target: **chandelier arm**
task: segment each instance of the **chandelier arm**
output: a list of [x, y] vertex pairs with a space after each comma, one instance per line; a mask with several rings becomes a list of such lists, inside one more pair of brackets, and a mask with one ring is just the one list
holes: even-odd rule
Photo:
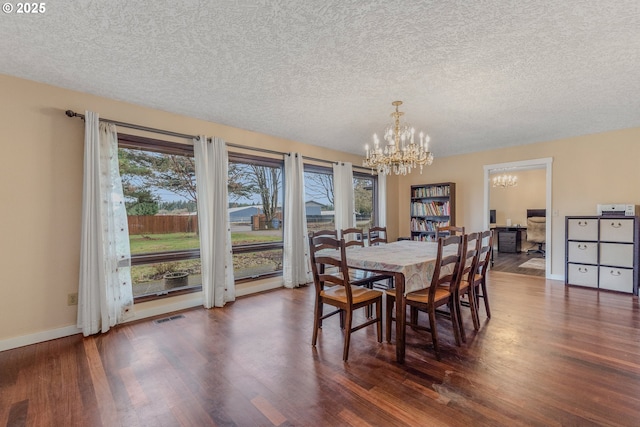
[[378, 137], [374, 134], [374, 144], [371, 150], [365, 145], [365, 158], [363, 162], [364, 166], [376, 171], [380, 174], [387, 174], [406, 175], [419, 166], [421, 174], [424, 165], [431, 165], [434, 158], [433, 154], [428, 151], [429, 136], [419, 132], [420, 139], [419, 144], [415, 144], [414, 137], [415, 129], [406, 123], [401, 123], [401, 118], [405, 113], [400, 111], [398, 106], [402, 105], [402, 101], [391, 102], [396, 110], [390, 114], [393, 119], [392, 123], [387, 127], [383, 138], [386, 143], [384, 148], [380, 147]]

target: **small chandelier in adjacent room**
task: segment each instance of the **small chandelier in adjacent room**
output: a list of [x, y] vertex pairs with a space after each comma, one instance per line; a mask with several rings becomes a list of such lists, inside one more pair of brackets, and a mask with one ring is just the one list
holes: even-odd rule
[[433, 161], [433, 156], [428, 147], [430, 137], [422, 132], [418, 134], [419, 142], [414, 142], [415, 129], [406, 123], [400, 123], [400, 117], [405, 114], [398, 109], [403, 101], [394, 101], [395, 111], [391, 115], [393, 122], [387, 126], [383, 138], [386, 143], [382, 148], [376, 133], [373, 137], [373, 147], [365, 146], [366, 156], [362, 166], [374, 169], [380, 174], [388, 175], [392, 173], [399, 175], [407, 175], [414, 168], [419, 166], [421, 174], [424, 165], [431, 165]]
[[493, 177], [492, 181], [493, 187], [504, 188], [514, 187], [517, 186], [517, 176], [504, 174]]

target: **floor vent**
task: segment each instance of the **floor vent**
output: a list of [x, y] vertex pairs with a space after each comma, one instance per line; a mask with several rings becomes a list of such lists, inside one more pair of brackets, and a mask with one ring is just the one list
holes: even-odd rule
[[154, 323], [159, 324], [167, 322], [178, 319], [184, 318], [186, 316], [182, 315], [176, 315], [172, 316], [155, 320]]

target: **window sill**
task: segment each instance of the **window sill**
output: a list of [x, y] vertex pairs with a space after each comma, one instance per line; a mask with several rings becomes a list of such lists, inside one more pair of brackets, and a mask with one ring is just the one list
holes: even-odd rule
[[163, 299], [168, 298], [175, 296], [183, 295], [202, 291], [202, 286], [193, 286], [185, 289], [171, 290], [160, 293], [140, 296], [134, 298], [134, 304]]
[[236, 283], [236, 295], [237, 297], [249, 295], [251, 294], [279, 288], [284, 286], [283, 282], [283, 278], [280, 274], [279, 276], [262, 279], [247, 281], [240, 283]]

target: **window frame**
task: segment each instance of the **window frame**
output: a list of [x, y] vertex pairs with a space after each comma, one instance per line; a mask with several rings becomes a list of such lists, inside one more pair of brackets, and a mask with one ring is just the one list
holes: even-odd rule
[[353, 176], [355, 180], [355, 178], [364, 179], [372, 179], [372, 214], [373, 218], [372, 225], [375, 226], [379, 226], [378, 219], [378, 212], [379, 206], [378, 202], [379, 198], [378, 191], [378, 175], [367, 172], [362, 172], [353, 170]]
[[[284, 175], [284, 161], [283, 157], [275, 158], [261, 156], [233, 151], [228, 151], [228, 162], [251, 164], [259, 166], [274, 167], [280, 168], [282, 172], [282, 183], [283, 203], [284, 201], [285, 182]], [[281, 240], [267, 243], [252, 243], [237, 245], [232, 244], [232, 255], [256, 252], [262, 252], [272, 250], [283, 250], [284, 246], [284, 234]], [[283, 269], [280, 270], [248, 277], [236, 278], [233, 281], [237, 284], [245, 283], [257, 280], [283, 276]], [[284, 207], [283, 209], [283, 221], [284, 219]]]
[[[194, 148], [192, 144], [188, 144], [129, 134], [118, 133], [118, 148], [135, 149], [172, 155], [194, 156]], [[180, 261], [201, 258], [200, 248], [193, 249], [131, 255], [131, 265], [134, 266], [164, 262]], [[277, 167], [282, 170], [282, 192], [285, 193], [284, 161], [283, 157], [267, 157], [233, 151], [228, 151], [228, 162], [251, 164], [260, 166]], [[232, 255], [238, 254], [274, 250], [284, 250], [284, 235], [281, 240], [267, 243], [232, 245]], [[373, 225], [378, 225], [378, 182], [377, 175], [359, 171], [353, 171], [354, 178], [372, 179], [372, 213], [374, 217]], [[180, 290], [168, 290], [154, 294], [134, 297], [134, 303], [161, 299], [166, 297], [202, 291], [202, 285]], [[255, 276], [234, 279], [235, 284], [239, 284], [267, 278], [283, 276], [283, 269], [276, 271]], [[319, 173], [333, 175], [333, 168], [310, 163], [304, 163], [304, 172]]]
[[[333, 179], [333, 168], [330, 166], [321, 166], [316, 164], [304, 163], [303, 161], [303, 173], [320, 174], [327, 175], [331, 176], [332, 181]], [[309, 226], [308, 219], [305, 225]], [[309, 198], [309, 193], [305, 195]], [[333, 223], [335, 227], [335, 219]], [[305, 191], [306, 189], [306, 182], [305, 184]], [[309, 200], [305, 200], [305, 203]], [[333, 181], [332, 184], [333, 187]], [[335, 201], [334, 204], [335, 206]]]
[[[378, 208], [379, 210], [378, 202], [379, 198], [378, 191], [378, 175], [362, 170], [353, 170], [353, 179], [372, 179], [372, 215], [373, 217], [372, 226], [379, 226], [378, 219]], [[329, 166], [321, 166], [316, 164], [304, 163], [304, 173], [316, 173], [329, 175], [333, 175], [333, 169]]]
[[[122, 133], [118, 133], [118, 148], [133, 149], [172, 155], [181, 155], [194, 157], [194, 149], [193, 145]], [[138, 254], [131, 254], [131, 266], [137, 266], [165, 262], [170, 262], [187, 260], [200, 258], [200, 248], [194, 249]], [[134, 304], [149, 301], [161, 299], [171, 296], [193, 293], [202, 291], [202, 285], [198, 285], [187, 289], [173, 290], [166, 290], [152, 294], [137, 296], [134, 297]]]

